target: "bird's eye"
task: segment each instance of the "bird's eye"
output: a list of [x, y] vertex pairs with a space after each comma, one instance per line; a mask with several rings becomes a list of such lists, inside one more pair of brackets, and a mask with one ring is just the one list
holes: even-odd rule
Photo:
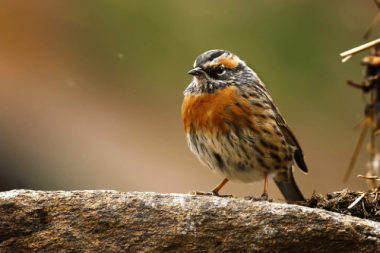
[[219, 65], [216, 71], [218, 75], [223, 75], [225, 73], [225, 69], [224, 65]]

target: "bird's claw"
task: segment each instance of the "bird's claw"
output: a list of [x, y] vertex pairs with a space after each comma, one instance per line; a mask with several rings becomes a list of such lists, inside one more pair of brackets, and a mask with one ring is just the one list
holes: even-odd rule
[[243, 198], [246, 200], [248, 200], [252, 202], [260, 201], [264, 201], [273, 202], [273, 199], [268, 199], [268, 198], [267, 194], [265, 199], [265, 196], [258, 197], [256, 196], [247, 196]]
[[230, 197], [230, 198], [234, 196], [230, 194], [223, 194], [225, 195], [220, 194], [216, 191], [213, 190], [209, 192], [193, 191], [191, 191], [187, 194], [192, 195], [209, 196], [226, 197]]

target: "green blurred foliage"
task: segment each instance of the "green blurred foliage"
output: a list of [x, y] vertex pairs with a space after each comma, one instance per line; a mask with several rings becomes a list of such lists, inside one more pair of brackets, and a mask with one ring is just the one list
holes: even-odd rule
[[[360, 104], [361, 100], [357, 92], [345, 86], [346, 79], [362, 80], [362, 71], [358, 64], [359, 56], [344, 64], [340, 62], [339, 53], [363, 43], [361, 38], [377, 11], [375, 5], [370, 1], [322, 1], [312, 2], [300, 1], [165, 1], [71, 1], [65, 6], [71, 25], [67, 27], [64, 36], [72, 49], [78, 65], [72, 66], [101, 81], [96, 83], [104, 86], [104, 90], [115, 89], [126, 92], [132, 91], [141, 92], [148, 98], [160, 103], [159, 95], [168, 98], [177, 97], [191, 79], [185, 73], [190, 69], [195, 58], [205, 51], [217, 48], [231, 51], [247, 62], [259, 75], [267, 85], [276, 101], [294, 121], [311, 121], [313, 126], [323, 119], [315, 119], [315, 114], [326, 113], [325, 117], [331, 120], [337, 116], [327, 112], [339, 111], [345, 125], [353, 110], [357, 115], [360, 106], [356, 111], [356, 103], [352, 103], [350, 99], [354, 99]], [[124, 58], [117, 58], [120, 53]], [[296, 96], [296, 101], [291, 100]]]
[[[181, 85], [178, 81], [186, 80], [184, 76], [185, 70], [190, 69], [195, 58], [205, 51], [216, 48], [224, 49], [234, 52], [247, 62], [264, 80], [268, 79], [272, 92], [277, 89], [286, 95], [296, 92], [306, 92], [307, 100], [321, 98], [325, 90], [332, 86], [335, 81], [339, 81], [340, 73], [331, 69], [343, 70], [348, 68], [340, 64], [338, 54], [343, 50], [361, 43], [361, 37], [371, 20], [370, 10], [375, 16], [376, 10], [374, 4], [355, 1], [313, 2], [297, 1], [271, 1], [96, 1], [72, 1], [65, 6], [70, 22], [64, 34], [65, 41], [75, 53], [74, 57], [82, 62], [81, 67], [86, 66], [85, 70], [95, 70], [97, 74], [106, 79], [110, 77], [131, 78], [143, 89], [154, 94]], [[354, 26], [363, 28], [354, 30], [343, 23], [347, 16], [354, 14], [352, 9], [363, 5], [367, 6], [366, 13], [356, 13], [367, 18]], [[138, 85], [129, 83], [117, 83], [122, 90]], [[344, 5], [351, 5], [348, 14], [343, 13]], [[123, 59], [117, 57], [121, 52]], [[351, 41], [343, 41], [349, 37]], [[354, 77], [360, 77], [360, 72]]]

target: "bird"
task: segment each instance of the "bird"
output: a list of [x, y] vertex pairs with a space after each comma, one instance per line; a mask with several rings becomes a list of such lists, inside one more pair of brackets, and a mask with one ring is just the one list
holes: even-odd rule
[[249, 184], [260, 181], [264, 181], [264, 190], [261, 196], [254, 199], [268, 200], [268, 180], [273, 179], [287, 202], [306, 201], [296, 183], [293, 175], [294, 161], [303, 172], [308, 172], [303, 153], [299, 143], [275, 104], [265, 85], [251, 68], [235, 54], [225, 50], [216, 49], [205, 52], [196, 58], [192, 69], [187, 73], [193, 76], [192, 81], [185, 90], [181, 113], [188, 146], [199, 160], [203, 164], [213, 172], [223, 177], [223, 181], [209, 192], [194, 191], [198, 195], [209, 195], [223, 197], [231, 197], [231, 194], [219, 194], [220, 189], [229, 181], [243, 182]]

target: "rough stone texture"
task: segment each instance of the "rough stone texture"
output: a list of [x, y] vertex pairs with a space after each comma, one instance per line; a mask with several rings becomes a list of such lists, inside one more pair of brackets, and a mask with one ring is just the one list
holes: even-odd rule
[[132, 192], [126, 193], [111, 191], [76, 191], [68, 192], [62, 191], [50, 192], [23, 190], [16, 190], [0, 193], [0, 252], [165, 252], [317, 252], [380, 252], [380, 224], [376, 222], [321, 210], [294, 205], [262, 202], [251, 202], [242, 199], [194, 196], [181, 194], [165, 194]]

